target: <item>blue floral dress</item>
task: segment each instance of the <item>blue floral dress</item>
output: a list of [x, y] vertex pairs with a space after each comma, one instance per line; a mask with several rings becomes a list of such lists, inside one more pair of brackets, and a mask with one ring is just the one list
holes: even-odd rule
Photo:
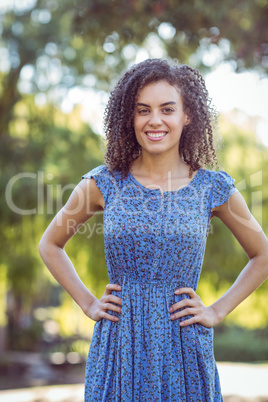
[[180, 327], [180, 318], [172, 322], [168, 308], [189, 295], [174, 295], [174, 290], [180, 287], [191, 287], [196, 290], [201, 270], [209, 227], [212, 208], [225, 203], [236, 190], [233, 179], [223, 171], [215, 172], [200, 168], [188, 185], [178, 190], [161, 192], [160, 189], [149, 189], [140, 184], [130, 172], [125, 179], [117, 172], [112, 175], [104, 164], [88, 172], [83, 178], [93, 178], [103, 195], [105, 203], [104, 215], [105, 251], [109, 282], [121, 284], [121, 290], [112, 293], [122, 298], [122, 313], [109, 312], [120, 317], [117, 323], [103, 318], [95, 324], [86, 367], [85, 388], [85, 402], [145, 401], [150, 402], [170, 401], [201, 402], [222, 401], [219, 379], [213, 352], [213, 328], [207, 328], [199, 324]]

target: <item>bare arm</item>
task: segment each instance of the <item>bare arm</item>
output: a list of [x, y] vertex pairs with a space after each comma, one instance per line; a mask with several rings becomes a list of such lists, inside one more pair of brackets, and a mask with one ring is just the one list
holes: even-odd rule
[[191, 299], [186, 299], [172, 306], [174, 312], [180, 308], [186, 307], [183, 311], [171, 315], [171, 319], [176, 319], [189, 314], [194, 316], [182, 322], [182, 326], [198, 322], [205, 326], [210, 327], [217, 325], [223, 319], [254, 291], [259, 287], [268, 276], [268, 241], [261, 228], [251, 214], [243, 198], [238, 191], [230, 197], [229, 201], [218, 207], [214, 208], [212, 216], [218, 217], [231, 231], [237, 239], [245, 251], [249, 258], [249, 262], [243, 269], [234, 283], [224, 295], [209, 307], [205, 307], [198, 295], [190, 288], [180, 288], [175, 291], [176, 294], [188, 293]]
[[231, 196], [229, 201], [214, 210], [214, 215], [220, 218], [223, 222], [233, 233], [245, 251], [249, 258], [249, 262], [244, 268], [234, 283], [226, 293], [217, 301], [211, 306], [216, 313], [219, 322], [244, 300], [255, 290], [259, 287], [268, 276], [268, 241], [260, 226], [251, 214], [243, 198], [239, 192], [237, 192]]
[[72, 193], [67, 203], [58, 213], [47, 228], [40, 241], [39, 246], [39, 252], [44, 262], [54, 277], [70, 295], [81, 308], [85, 314], [96, 321], [106, 317], [112, 321], [118, 321], [117, 317], [107, 313], [106, 310], [109, 309], [120, 312], [121, 308], [110, 303], [112, 302], [121, 304], [121, 299], [111, 294], [111, 290], [120, 290], [119, 286], [111, 284], [107, 285], [103, 297], [99, 300], [88, 290], [79, 277], [72, 263], [64, 249], [67, 242], [85, 222], [93, 216], [96, 212], [104, 209], [104, 202], [103, 197], [94, 180], [83, 179], [77, 186]]

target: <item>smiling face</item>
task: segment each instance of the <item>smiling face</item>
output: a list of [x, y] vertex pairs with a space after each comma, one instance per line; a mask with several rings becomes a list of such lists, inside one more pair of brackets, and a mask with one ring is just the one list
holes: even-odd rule
[[147, 152], [153, 154], [159, 154], [167, 152], [175, 152], [178, 154], [180, 140], [183, 127], [189, 123], [189, 119], [183, 110], [183, 105], [181, 97], [177, 89], [165, 81], [159, 81], [145, 86], [140, 92], [137, 100], [134, 121], [134, 128], [137, 140], [141, 147], [143, 152]]

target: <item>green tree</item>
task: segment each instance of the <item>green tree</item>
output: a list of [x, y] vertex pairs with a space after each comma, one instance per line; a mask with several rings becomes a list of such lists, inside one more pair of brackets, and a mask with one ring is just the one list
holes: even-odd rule
[[[21, 328], [23, 315], [33, 316], [32, 309], [45, 303], [51, 304], [56, 286], [44, 270], [37, 253], [38, 240], [52, 216], [68, 196], [70, 189], [59, 196], [56, 190], [58, 183], [62, 186], [77, 182], [82, 174], [102, 162], [102, 139], [81, 121], [78, 107], [68, 116], [61, 112], [60, 106], [72, 87], [109, 91], [122, 70], [134, 61], [142, 45], [149, 56], [167, 55], [205, 70], [223, 60], [230, 60], [235, 69], [254, 68], [267, 72], [267, 4], [265, 0], [236, 2], [226, 1], [220, 5], [203, 0], [177, 2], [173, 0], [161, 1], [105, 1], [77, 0], [73, 1], [39, 0], [24, 8], [18, 1], [15, 8], [2, 13], [0, 23], [1, 32], [0, 45], [0, 158], [1, 176], [0, 180], [1, 214], [0, 226], [1, 234], [0, 249], [2, 260], [0, 297], [4, 298], [6, 290], [13, 301], [13, 307], [8, 309], [9, 322], [13, 329], [14, 337]], [[95, 230], [92, 236], [77, 234], [67, 248], [86, 284], [100, 291], [105, 279], [105, 263], [103, 255], [103, 235]], [[37, 176], [17, 180], [12, 187], [12, 202], [23, 209], [41, 208], [37, 188], [38, 177], [44, 177], [39, 189], [44, 195], [45, 201], [53, 206], [49, 209], [47, 203], [42, 214], [22, 215], [14, 212], [6, 202], [5, 191], [10, 180], [23, 172]], [[217, 272], [227, 271], [227, 281], [232, 281], [234, 274], [222, 249], [217, 252]], [[213, 237], [208, 253], [215, 251], [215, 243], [222, 239], [233, 257], [236, 245], [223, 234], [223, 229], [214, 226], [222, 237]], [[208, 261], [207, 279], [217, 286], [218, 278]], [[230, 172], [241, 177], [246, 173], [233, 166]], [[90, 225], [101, 224], [101, 216], [96, 216]], [[235, 145], [230, 145], [227, 140], [227, 151], [232, 153]], [[264, 158], [258, 166], [261, 170], [266, 162]], [[44, 106], [40, 106], [40, 99], [44, 101]], [[156, 53], [156, 44], [161, 53]], [[267, 203], [263, 208], [267, 214]]]
[[268, 12], [267, 1], [234, 1], [228, 0], [221, 3], [204, 0], [180, 1], [168, 0], [144, 1], [140, 0], [130, 1], [121, 0], [113, 1], [76, 0], [73, 21], [74, 32], [82, 36], [91, 43], [95, 42], [100, 55], [105, 55], [105, 51], [115, 56], [115, 67], [120, 66], [129, 53], [125, 46], [132, 44], [138, 47], [146, 42], [149, 36], [154, 34], [162, 44], [169, 57], [178, 58], [182, 62], [190, 62], [200, 69], [212, 66], [210, 61], [203, 57], [207, 51], [214, 53], [215, 61], [226, 60], [233, 61], [237, 69], [260, 67], [267, 71], [268, 66], [267, 59], [268, 54], [267, 41], [268, 35], [267, 20]]

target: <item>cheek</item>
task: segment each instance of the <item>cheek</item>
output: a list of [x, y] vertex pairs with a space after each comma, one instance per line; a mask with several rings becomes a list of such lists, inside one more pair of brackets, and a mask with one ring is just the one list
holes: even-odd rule
[[143, 125], [139, 122], [141, 121], [134, 121], [134, 134], [139, 145], [142, 145], [143, 141], [141, 133]]
[[137, 135], [142, 128], [143, 128], [143, 124], [144, 125], [142, 120], [137, 118], [135, 119], [134, 120], [134, 130]]
[[135, 136], [138, 143], [141, 144], [142, 140], [142, 137], [139, 129], [135, 129], [137, 130], [134, 130]]

